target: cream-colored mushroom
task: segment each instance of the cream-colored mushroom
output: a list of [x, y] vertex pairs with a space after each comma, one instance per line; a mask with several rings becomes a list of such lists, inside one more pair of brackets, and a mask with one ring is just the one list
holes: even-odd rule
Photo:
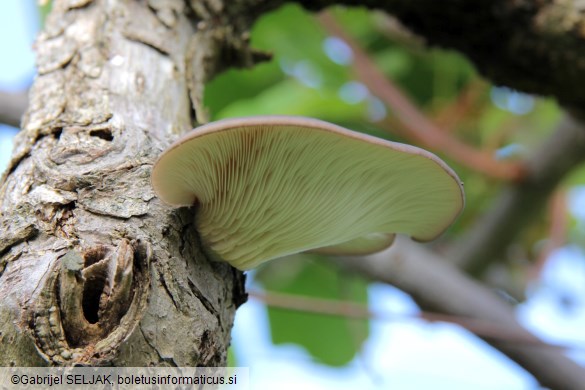
[[163, 153], [153, 168], [152, 185], [159, 198], [173, 206], [196, 206], [196, 226], [205, 249], [217, 257], [242, 270], [249, 269], [272, 259], [308, 250], [331, 254], [358, 253], [366, 254], [383, 249], [391, 244], [396, 233], [408, 235], [419, 241], [431, 240], [443, 232], [456, 218], [464, 206], [464, 196], [462, 186], [456, 174], [441, 160], [433, 154], [412, 146], [391, 142], [348, 130], [320, 120], [299, 117], [268, 116], [221, 120], [199, 127], [177, 141]]

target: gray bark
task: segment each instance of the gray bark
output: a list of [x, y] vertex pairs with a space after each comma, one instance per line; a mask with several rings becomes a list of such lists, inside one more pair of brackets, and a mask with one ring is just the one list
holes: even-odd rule
[[29, 107], [15, 145], [12, 160], [0, 186], [0, 366], [72, 365], [77, 364], [135, 366], [161, 365], [178, 366], [220, 366], [225, 364], [235, 310], [245, 299], [242, 274], [226, 264], [209, 262], [199, 248], [191, 209], [171, 210], [153, 195], [149, 180], [152, 161], [174, 138], [192, 127], [192, 107], [199, 107], [203, 83], [218, 69], [219, 53], [225, 52], [221, 32], [204, 24], [204, 17], [211, 18], [213, 9], [202, 2], [193, 2], [195, 10], [179, 0], [152, 0], [148, 2], [92, 0], [57, 1], [36, 44], [38, 75], [31, 90]]

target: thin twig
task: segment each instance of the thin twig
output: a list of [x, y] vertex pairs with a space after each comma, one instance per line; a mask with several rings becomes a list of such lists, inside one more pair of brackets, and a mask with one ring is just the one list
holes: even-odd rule
[[[513, 340], [526, 340], [527, 344], [502, 340], [496, 337], [482, 336], [487, 342], [505, 354], [532, 374], [544, 386], [557, 389], [581, 389], [585, 381], [585, 369], [567, 357], [563, 350], [542, 346], [542, 341], [519, 323], [511, 306], [493, 292], [472, 279], [450, 264], [447, 259], [432, 252], [421, 245], [399, 236], [393, 246], [388, 250], [375, 255], [356, 259], [344, 258], [331, 260], [352, 272], [356, 272], [372, 280], [390, 284], [408, 293], [425, 312], [439, 312], [459, 318], [470, 318], [474, 321], [490, 324], [487, 331], [494, 333], [491, 324], [497, 324], [496, 336], [502, 334], [513, 335]], [[484, 325], [479, 325], [478, 334], [485, 332]]]
[[[488, 86], [484, 81], [474, 80], [464, 87], [457, 97], [433, 114], [433, 120], [440, 130], [452, 133], [457, 129], [459, 123], [470, 119], [471, 116], [477, 116], [478, 112], [474, 112], [480, 98], [480, 95], [483, 94]], [[484, 144], [482, 149], [491, 151], [491, 148], [486, 148]]]
[[354, 39], [350, 37], [328, 12], [323, 12], [318, 17], [321, 23], [327, 31], [343, 39], [352, 49], [354, 56], [354, 68], [357, 77], [370, 91], [392, 109], [405, 130], [405, 134], [410, 140], [430, 149], [442, 152], [462, 164], [492, 177], [509, 181], [519, 180], [522, 176], [522, 167], [519, 163], [502, 162], [495, 160], [491, 154], [478, 150], [453, 137], [447, 132], [441, 130], [424, 115], [420, 111], [392, 81], [387, 78]]
[[574, 343], [570, 344], [550, 343], [545, 342], [523, 331], [519, 332], [517, 327], [513, 328], [496, 322], [479, 319], [425, 311], [415, 314], [404, 314], [373, 312], [365, 305], [355, 302], [326, 299], [273, 292], [248, 291], [250, 298], [256, 299], [271, 307], [280, 308], [289, 310], [356, 319], [373, 319], [387, 321], [394, 321], [412, 319], [420, 319], [430, 322], [442, 322], [457, 325], [483, 338], [489, 338], [494, 340], [526, 345], [541, 346], [559, 349], [584, 349], [585, 345], [579, 346]]
[[526, 172], [524, 181], [504, 189], [489, 208], [468, 232], [463, 235], [450, 249], [446, 257], [473, 275], [480, 276], [485, 273], [493, 262], [506, 260], [506, 250], [523, 228], [541, 216], [550, 196], [564, 177], [579, 165], [585, 163], [585, 134], [583, 123], [568, 115], [549, 138], [532, 155], [526, 163]]

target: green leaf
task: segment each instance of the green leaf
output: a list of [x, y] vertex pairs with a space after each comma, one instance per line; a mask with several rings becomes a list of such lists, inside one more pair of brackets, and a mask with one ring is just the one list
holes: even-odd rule
[[236, 367], [238, 366], [236, 356], [233, 345], [232, 345], [228, 347], [227, 366], [230, 367]]
[[585, 166], [581, 166], [575, 169], [566, 176], [563, 181], [563, 186], [566, 187], [584, 186], [585, 184]]
[[[367, 319], [356, 319], [269, 307], [268, 312], [273, 343], [277, 345], [291, 343], [301, 345], [316, 361], [333, 366], [343, 366], [350, 362], [355, 356], [368, 336], [369, 324]], [[309, 297], [348, 301], [367, 304], [367, 283], [362, 279], [351, 277], [325, 261], [320, 261], [319, 256], [311, 255], [297, 255], [267, 264], [257, 275], [257, 280], [269, 291]]]
[[214, 114], [224, 109], [232, 103], [253, 98], [266, 89], [283, 80], [285, 76], [275, 61], [270, 62], [261, 64], [249, 69], [230, 69], [216, 77], [206, 85], [204, 101], [205, 105]]
[[37, 1], [36, 3], [37, 3], [40, 19], [41, 24], [40, 22], [41, 27], [44, 27], [45, 23], [45, 21], [52, 8], [53, 4], [53, 0], [48, 0], [42, 3]]
[[254, 98], [237, 101], [229, 105], [215, 115], [215, 119], [231, 117], [255, 115], [304, 115], [338, 122], [363, 117], [365, 113], [365, 104], [349, 104], [342, 101], [335, 91], [313, 89], [305, 86], [293, 79], [286, 79], [260, 93]]

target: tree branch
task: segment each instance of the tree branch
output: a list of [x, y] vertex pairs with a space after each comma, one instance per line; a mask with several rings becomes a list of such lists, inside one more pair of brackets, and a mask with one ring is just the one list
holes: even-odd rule
[[502, 259], [507, 248], [515, 239], [522, 228], [541, 215], [551, 194], [563, 178], [574, 168], [585, 161], [585, 131], [582, 123], [577, 121], [572, 116], [567, 116], [552, 135], [533, 155], [525, 165], [525, 176], [522, 182], [508, 187], [497, 197], [488, 211], [478, 220], [473, 228], [457, 241], [448, 254], [448, 258], [472, 274], [479, 275], [486, 271], [491, 262]]
[[[523, 227], [540, 215], [534, 210], [541, 210], [545, 205], [550, 195], [562, 178], [575, 167], [585, 161], [585, 131], [580, 123], [568, 118], [559, 128], [552, 138], [546, 142], [522, 168], [522, 178], [502, 193], [490, 210], [463, 239], [459, 240], [460, 244], [455, 246], [449, 257], [470, 272], [479, 275], [487, 269], [491, 261], [500, 259], [510, 243], [515, 239]], [[356, 58], [355, 66], [358, 76], [374, 93], [395, 110], [403, 124], [417, 141], [429, 148], [442, 151], [451, 157], [482, 172], [504, 178], [518, 178], [518, 166], [514, 164], [499, 164], [489, 157], [483, 155], [439, 130], [419, 112], [389, 80], [385, 78], [358, 45], [343, 30], [329, 14], [325, 13], [319, 19], [330, 32], [343, 38], [351, 46]]]
[[[495, 160], [492, 154], [475, 148], [461, 141], [449, 133], [441, 129], [426, 117], [406, 95], [403, 91], [382, 73], [374, 62], [360, 46], [343, 28], [330, 13], [326, 12], [319, 15], [319, 20], [326, 30], [344, 40], [351, 48], [354, 55], [353, 67], [357, 77], [370, 91], [392, 109], [403, 129], [402, 133], [404, 137], [436, 152], [441, 152], [458, 162], [488, 176], [510, 181], [521, 180], [522, 168], [518, 163], [503, 162]], [[388, 121], [383, 121], [377, 124], [389, 132], [396, 132]]]
[[486, 1], [456, 0], [436, 1], [414, 0], [316, 0], [298, 0], [306, 9], [319, 10], [335, 4], [352, 5], [384, 10], [393, 15], [412, 31], [425, 38], [429, 44], [458, 50], [469, 57], [480, 72], [497, 84], [505, 85], [524, 92], [554, 96], [565, 106], [576, 109], [583, 106], [585, 99], [585, 88], [576, 88], [585, 78], [585, 24], [580, 6], [571, 2], [527, 0], [521, 1], [498, 0]]
[[549, 221], [549, 226], [548, 237], [544, 246], [541, 250], [535, 262], [530, 271], [529, 278], [532, 280], [539, 280], [548, 259], [555, 250], [566, 244], [569, 231], [569, 214], [567, 198], [567, 191], [563, 188], [560, 189], [553, 193], [549, 201], [548, 207]]
[[4, 123], [4, 124], [19, 128], [21, 119], [25, 111], [28, 104], [28, 93], [26, 92], [15, 93], [0, 91], [0, 123]]
[[464, 317], [441, 313], [424, 311], [410, 315], [404, 315], [385, 312], [373, 312], [369, 309], [368, 305], [350, 301], [318, 298], [293, 294], [271, 292], [249, 291], [249, 297], [263, 302], [268, 306], [301, 312], [358, 319], [373, 319], [385, 321], [393, 321], [416, 318], [430, 322], [443, 322], [457, 325], [481, 337], [523, 345], [533, 345], [557, 349], [568, 349], [572, 347], [567, 344], [553, 344], [541, 341], [523, 330], [517, 333], [518, 327], [511, 328], [499, 323], [485, 321], [480, 319]]
[[449, 264], [446, 259], [403, 237], [399, 237], [389, 250], [375, 255], [357, 259], [347, 258], [333, 260], [353, 272], [357, 272], [373, 280], [390, 284], [410, 294], [424, 311], [435, 311], [461, 317], [471, 318], [501, 325], [523, 340], [534, 340], [534, 345], [524, 346], [492, 338], [484, 338], [487, 342], [505, 354], [528, 371], [544, 386], [556, 389], [581, 389], [585, 381], [585, 370], [565, 356], [562, 351], [548, 346], [537, 346], [542, 341], [517, 323], [513, 309], [489, 290], [463, 274]]

